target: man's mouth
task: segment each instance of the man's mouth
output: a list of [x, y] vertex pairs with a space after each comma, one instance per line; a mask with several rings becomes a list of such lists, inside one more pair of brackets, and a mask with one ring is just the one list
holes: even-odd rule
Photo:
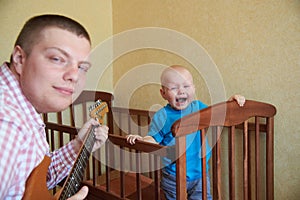
[[74, 92], [75, 91], [71, 88], [63, 87], [54, 87], [56, 90], [63, 94], [70, 95], [72, 95]]

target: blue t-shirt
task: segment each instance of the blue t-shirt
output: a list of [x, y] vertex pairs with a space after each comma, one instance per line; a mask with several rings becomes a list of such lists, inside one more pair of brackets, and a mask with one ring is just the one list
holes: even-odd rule
[[[203, 109], [208, 106], [198, 100], [194, 100], [186, 109], [182, 110], [175, 110], [168, 104], [164, 107], [157, 111], [154, 115], [150, 125], [150, 129], [148, 135], [153, 137], [160, 145], [169, 146], [175, 145], [175, 139], [172, 134], [171, 127], [175, 121], [187, 115], [192, 113]], [[186, 171], [187, 181], [190, 181], [198, 179], [202, 177], [201, 156], [201, 151], [200, 130], [191, 134], [187, 135], [186, 140]], [[170, 156], [171, 157], [164, 157], [162, 160], [164, 166], [165, 166], [164, 170], [173, 175], [176, 175], [176, 166], [174, 157]], [[206, 139], [206, 149], [207, 155], [206, 159], [207, 163], [207, 171], [208, 169], [208, 161], [211, 156], [211, 148]]]

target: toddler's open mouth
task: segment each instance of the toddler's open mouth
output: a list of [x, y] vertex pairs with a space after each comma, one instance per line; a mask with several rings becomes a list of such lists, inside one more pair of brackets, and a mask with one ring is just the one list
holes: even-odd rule
[[176, 98], [176, 102], [181, 103], [182, 103], [186, 102], [187, 98]]

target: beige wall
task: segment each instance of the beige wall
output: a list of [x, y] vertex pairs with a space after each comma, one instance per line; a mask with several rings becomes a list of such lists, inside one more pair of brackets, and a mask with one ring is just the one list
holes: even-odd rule
[[[276, 0], [272, 1], [262, 0], [247, 0], [241, 1], [235, 0], [218, 1], [182, 0], [93, 0], [83, 1], [65, 0], [61, 1], [17, 0], [0, 0], [0, 20], [1, 24], [0, 57], [2, 61], [8, 60], [12, 47], [20, 28], [28, 17], [43, 13], [58, 13], [70, 16], [78, 20], [87, 27], [92, 37], [94, 50], [92, 56], [94, 67], [89, 75], [88, 88], [92, 89], [96, 87], [103, 90], [113, 91], [117, 97], [116, 104], [145, 109], [156, 109], [166, 103], [160, 99], [159, 90], [159, 73], [163, 67], [173, 64], [181, 64], [187, 66], [193, 72], [197, 86], [197, 97], [208, 104], [236, 93], [241, 93], [248, 98], [271, 103], [276, 106], [278, 112], [275, 118], [275, 195], [276, 199], [298, 199], [300, 195], [299, 187], [300, 183], [299, 160], [299, 116], [300, 110], [298, 104], [300, 100], [299, 94], [300, 56], [300, 34], [299, 30], [300, 18], [300, 2], [296, 0]], [[146, 27], [156, 27], [165, 28], [152, 33], [153, 29], [144, 31]], [[112, 41], [116, 42], [112, 50]], [[159, 50], [151, 47], [161, 48]], [[143, 28], [138, 30], [134, 28]]]
[[[275, 195], [276, 199], [300, 199], [299, 146], [299, 104], [300, 98], [299, 94], [300, 78], [300, 0], [277, 0], [273, 1], [261, 0], [246, 0], [242, 1], [234, 0], [219, 1], [181, 0], [130, 0], [125, 2], [121, 0], [113, 0], [113, 30], [115, 34], [130, 30], [135, 33], [135, 28], [156, 27], [168, 28], [187, 35], [203, 46], [215, 63], [221, 75], [225, 92], [227, 97], [235, 93], [241, 93], [248, 98], [271, 103], [277, 107], [277, 113], [275, 120]], [[136, 32], [139, 37], [128, 37], [115, 43], [114, 56], [121, 55], [114, 61], [114, 91], [118, 98], [116, 103], [120, 105], [149, 109], [166, 104], [161, 99], [159, 93], [158, 78], [161, 67], [172, 64], [183, 64], [190, 68], [201, 68], [204, 77], [214, 68], [210, 62], [204, 61], [208, 57], [200, 53], [193, 56], [196, 52], [179, 39], [175, 44], [179, 49], [169, 46], [159, 50], [153, 48], [140, 50], [134, 49], [141, 47], [136, 43], [142, 43], [145, 47], [150, 44], [140, 42], [144, 40], [151, 40], [154, 47], [159, 47], [154, 39], [161, 39], [162, 46], [166, 41], [174, 41], [163, 37], [159, 33], [153, 40], [152, 35], [144, 34], [144, 37]], [[219, 90], [220, 86], [200, 80], [198, 84], [198, 97], [207, 103], [213, 102], [211, 98], [215, 95], [212, 91]], [[174, 55], [166, 50], [175, 48], [181, 55]], [[120, 84], [129, 91], [119, 90]], [[196, 66], [191, 64], [191, 59], [195, 63], [204, 66]], [[145, 73], [140, 73], [137, 69], [144, 69]], [[194, 73], [198, 82], [199, 73]], [[197, 56], [201, 61], [195, 61]], [[127, 81], [126, 77], [130, 79], [135, 81]], [[217, 82], [219, 78], [215, 72]], [[170, 38], [175, 35], [170, 33]], [[124, 47], [128, 50], [121, 51]]]

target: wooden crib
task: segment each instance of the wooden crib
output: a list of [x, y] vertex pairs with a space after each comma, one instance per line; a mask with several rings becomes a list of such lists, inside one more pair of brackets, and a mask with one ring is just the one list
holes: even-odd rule
[[[269, 104], [247, 100], [244, 107], [240, 107], [234, 102], [225, 102], [211, 106], [194, 114], [185, 117], [175, 123], [172, 130], [173, 134], [176, 138], [177, 174], [177, 199], [186, 199], [185, 168], [185, 135], [196, 130], [201, 130], [202, 142], [204, 137], [208, 138], [213, 148], [213, 155], [210, 161], [211, 186], [214, 199], [274, 199], [274, 166], [273, 143], [275, 107]], [[108, 103], [110, 110], [106, 118], [106, 122], [110, 129], [107, 144], [98, 151], [94, 152], [87, 168], [83, 185], [87, 185], [90, 191], [87, 199], [165, 199], [160, 187], [160, 162], [161, 156], [167, 156], [168, 148], [159, 145], [139, 141], [134, 145], [130, 145], [126, 142], [125, 135], [130, 134], [136, 134], [145, 135], [153, 113], [145, 110], [130, 109], [113, 107], [113, 97], [110, 93], [100, 92], [84, 91], [66, 113], [57, 113], [51, 116], [44, 115], [48, 140], [52, 149], [58, 148], [77, 135], [78, 127], [76, 121], [79, 117], [82, 124], [87, 118], [87, 109], [89, 102], [93, 102], [99, 98]], [[203, 199], [206, 199], [206, 182], [203, 178]], [[206, 177], [206, 170], [203, 170], [202, 177]], [[204, 156], [201, 163], [205, 163], [205, 156]], [[201, 153], [205, 155], [205, 148]], [[70, 118], [66, 121], [64, 117]], [[203, 165], [203, 169], [207, 166]]]
[[[213, 194], [213, 199], [222, 199], [222, 192], [221, 188], [225, 181], [222, 180], [221, 167], [222, 161], [228, 159], [228, 169], [225, 173], [229, 173], [228, 182], [229, 199], [241, 199], [242, 196], [244, 200], [251, 199], [274, 199], [274, 157], [273, 153], [274, 139], [274, 117], [276, 110], [274, 106], [256, 101], [247, 100], [244, 106], [240, 107], [234, 102], [225, 102], [217, 104], [183, 118], [174, 123], [172, 128], [173, 136], [176, 137], [176, 146], [178, 158], [176, 162], [177, 166], [177, 199], [186, 199], [186, 174], [185, 176], [186, 163], [184, 149], [185, 151], [185, 143], [184, 136], [197, 130], [201, 130], [201, 142], [206, 137], [208, 128], [212, 126], [213, 148], [213, 158], [212, 162], [213, 174], [212, 182]], [[236, 146], [239, 141], [236, 140], [237, 134], [242, 134], [242, 147], [237, 151], [243, 151], [241, 164], [243, 177], [242, 186], [243, 193], [240, 197], [236, 197], [236, 183], [237, 179], [236, 175]], [[263, 170], [260, 159], [262, 150], [260, 147], [261, 134], [266, 138], [265, 151], [266, 152], [265, 161], [266, 166]], [[206, 165], [202, 164], [202, 172], [203, 199], [206, 199]], [[224, 144], [220, 136], [224, 133], [223, 127], [227, 127], [228, 144]], [[224, 158], [221, 154], [221, 145], [228, 145], [228, 157]], [[202, 162], [206, 164], [206, 158], [205, 143], [203, 143], [202, 154]], [[264, 169], [266, 176], [266, 181], [262, 184], [261, 174]], [[265, 195], [262, 197], [262, 188], [266, 188]], [[235, 129], [242, 129], [240, 133]], [[254, 135], [254, 140], [250, 139]], [[254, 153], [252, 148], [254, 145]]]

